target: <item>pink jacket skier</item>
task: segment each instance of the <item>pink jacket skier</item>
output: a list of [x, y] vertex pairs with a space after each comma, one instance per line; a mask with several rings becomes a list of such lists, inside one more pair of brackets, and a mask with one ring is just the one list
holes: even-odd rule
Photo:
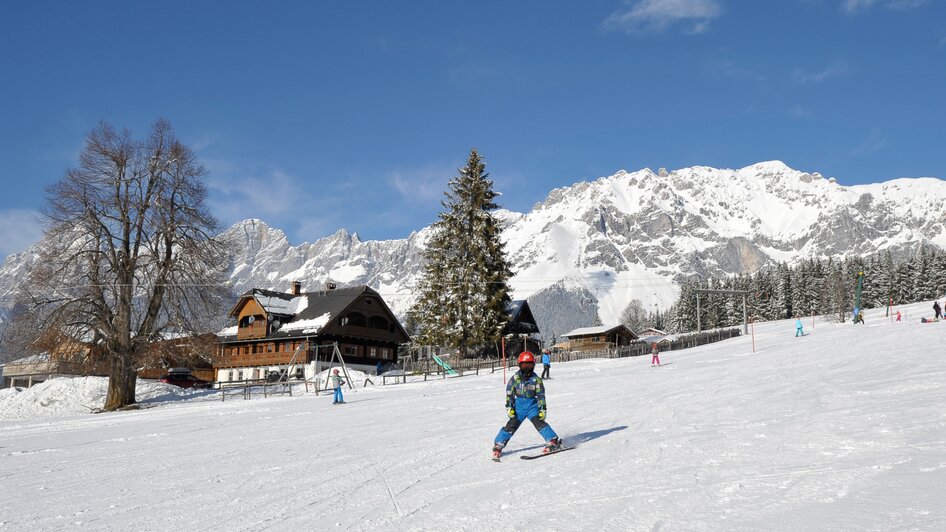
[[659, 355], [659, 351], [657, 343], [652, 343], [652, 363], [651, 361], [652, 366], [657, 365], [655, 366], [660, 366]]

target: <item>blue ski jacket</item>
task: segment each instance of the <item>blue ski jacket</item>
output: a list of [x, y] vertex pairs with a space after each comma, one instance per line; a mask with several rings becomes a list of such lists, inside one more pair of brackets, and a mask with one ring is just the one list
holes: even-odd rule
[[543, 353], [542, 356], [541, 361], [543, 365], [550, 365], [551, 361], [550, 360], [550, 355], [547, 353]]
[[546, 410], [546, 404], [543, 380], [533, 372], [528, 378], [524, 378], [521, 371], [517, 371], [508, 381], [506, 389], [506, 407], [515, 409], [517, 416], [520, 420], [528, 419], [537, 416], [539, 412]]

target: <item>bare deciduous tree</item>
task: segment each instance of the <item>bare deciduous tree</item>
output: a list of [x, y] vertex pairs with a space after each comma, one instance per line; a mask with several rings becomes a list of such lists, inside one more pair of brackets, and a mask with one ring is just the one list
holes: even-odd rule
[[117, 131], [105, 122], [89, 134], [77, 168], [68, 170], [62, 180], [47, 188], [48, 204], [44, 212], [47, 224], [41, 260], [32, 272], [26, 294], [33, 308], [20, 317], [35, 324], [34, 342], [47, 345], [66, 337], [94, 346], [108, 359], [109, 383], [104, 408], [111, 411], [135, 402], [136, 367], [147, 354], [149, 344], [169, 333], [184, 335], [205, 332], [217, 315], [227, 291], [224, 284], [227, 258], [225, 245], [215, 238], [220, 226], [205, 206], [206, 190], [201, 179], [207, 174], [192, 152], [176, 138], [168, 121], [160, 120], [153, 125], [150, 136], [142, 142], [133, 138], [131, 131]]
[[637, 299], [632, 299], [624, 309], [621, 316], [621, 322], [631, 330], [637, 333], [650, 325], [647, 313], [641, 301]]

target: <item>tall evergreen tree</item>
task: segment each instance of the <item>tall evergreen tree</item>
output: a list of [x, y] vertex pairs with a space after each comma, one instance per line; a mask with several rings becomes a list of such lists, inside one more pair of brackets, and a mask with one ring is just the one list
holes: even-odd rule
[[417, 324], [418, 338], [423, 343], [457, 348], [463, 356], [495, 345], [508, 318], [507, 307], [510, 300], [507, 282], [513, 274], [506, 258], [499, 223], [491, 212], [499, 207], [494, 200], [498, 196], [485, 170], [485, 163], [474, 148], [466, 164], [450, 182], [442, 203], [444, 210], [433, 225], [432, 235], [427, 244], [425, 272], [419, 287], [419, 297], [410, 312], [411, 319]]

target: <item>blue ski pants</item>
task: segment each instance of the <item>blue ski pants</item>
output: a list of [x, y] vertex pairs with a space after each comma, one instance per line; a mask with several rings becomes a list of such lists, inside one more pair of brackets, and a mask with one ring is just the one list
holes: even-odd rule
[[333, 403], [339, 403], [344, 402], [343, 400], [343, 396], [341, 387], [339, 387], [334, 389], [334, 398]]
[[518, 413], [516, 417], [509, 419], [505, 426], [500, 429], [495, 439], [494, 443], [504, 447], [521, 425], [524, 420], [529, 419], [536, 429], [546, 442], [557, 437], [557, 433], [544, 421], [537, 418], [538, 410], [526, 412]]

